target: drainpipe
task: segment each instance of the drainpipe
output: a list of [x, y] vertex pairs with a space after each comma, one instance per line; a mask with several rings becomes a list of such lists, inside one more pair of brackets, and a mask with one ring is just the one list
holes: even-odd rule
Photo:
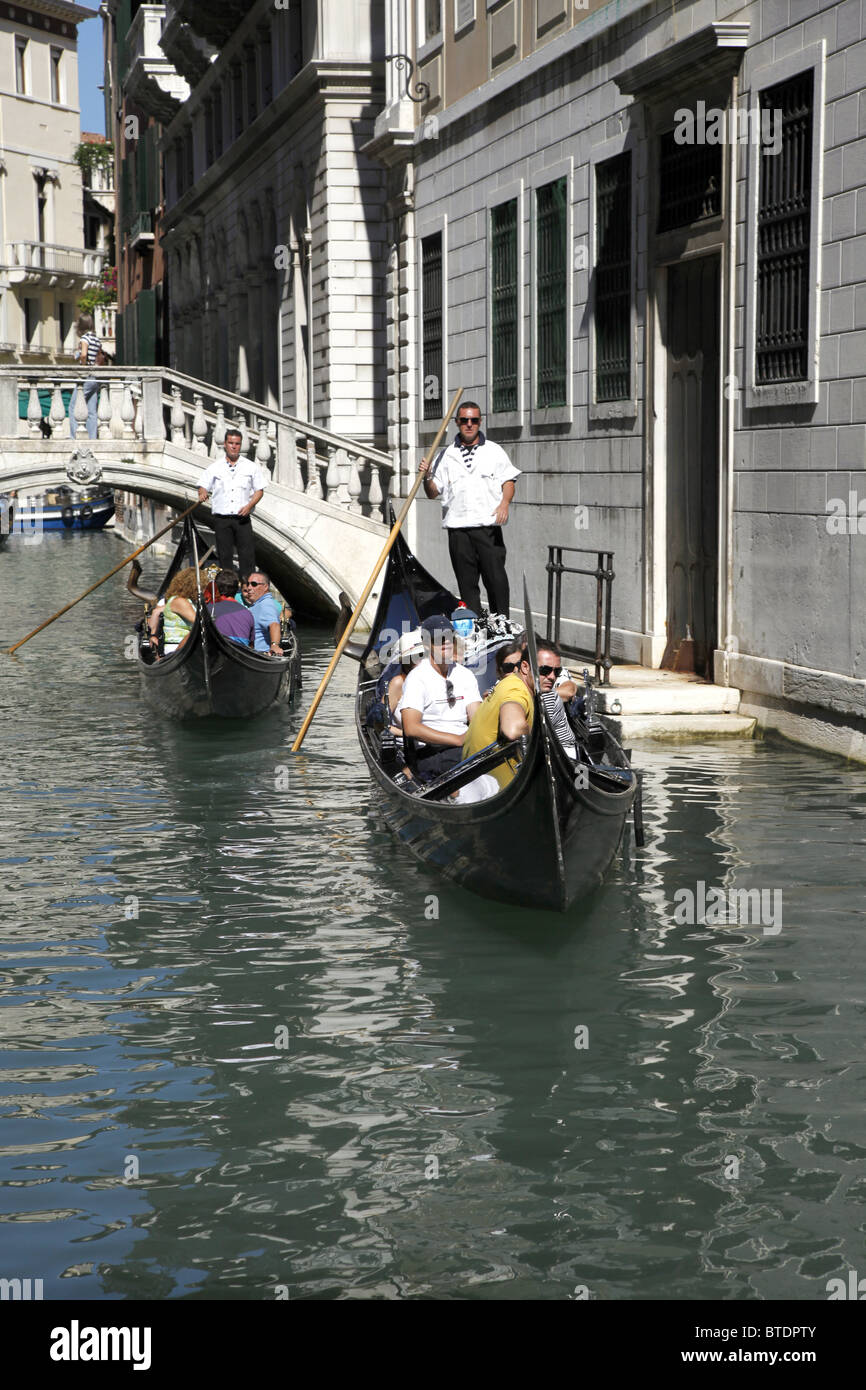
[[[739, 145], [731, 140], [728, 144], [729, 162], [729, 226], [727, 256], [728, 261], [727, 272], [728, 289], [727, 300], [727, 378], [734, 386], [726, 401], [727, 413], [725, 513], [725, 541], [724, 626], [723, 643], [725, 652], [724, 661], [724, 685], [730, 686], [729, 659], [729, 641], [733, 610], [733, 522], [735, 442], [734, 438], [737, 404], [743, 385], [735, 378], [736, 275], [737, 235], [737, 184]], [[739, 87], [738, 73], [733, 74], [732, 101], [734, 109], [738, 107]], [[744, 360], [744, 374], [748, 367]]]

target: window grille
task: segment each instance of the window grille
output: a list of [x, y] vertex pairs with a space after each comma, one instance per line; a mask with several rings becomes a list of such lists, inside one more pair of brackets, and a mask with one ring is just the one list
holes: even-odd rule
[[538, 408], [564, 406], [567, 402], [567, 179], [562, 177], [536, 190], [536, 398]]
[[422, 335], [423, 357], [423, 420], [442, 418], [443, 322], [442, 315], [443, 283], [442, 233], [439, 232], [422, 239]]
[[775, 156], [761, 149], [757, 237], [757, 308], [755, 378], [756, 385], [803, 380], [808, 376], [809, 269], [810, 250], [812, 134], [813, 126], [813, 70], [760, 92], [760, 111], [781, 111], [782, 148]]
[[597, 402], [629, 399], [631, 392], [631, 153], [627, 151], [596, 166], [595, 358]]
[[518, 410], [518, 394], [518, 204], [516, 198], [491, 209], [491, 220], [492, 411], [497, 412]]
[[722, 162], [722, 146], [705, 144], [677, 144], [674, 138], [674, 131], [661, 135], [660, 150], [660, 189], [658, 231], [662, 232], [695, 223], [721, 214]]

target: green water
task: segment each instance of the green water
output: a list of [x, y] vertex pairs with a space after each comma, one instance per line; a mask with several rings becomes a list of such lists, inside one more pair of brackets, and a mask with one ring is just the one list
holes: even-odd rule
[[[635, 746], [635, 761], [645, 769], [646, 849], [626, 843], [602, 892], [564, 917], [503, 909], [448, 886], [406, 856], [374, 814], [352, 720], [354, 665], [341, 668], [299, 757], [287, 752], [302, 712], [271, 714], [246, 727], [154, 723], [123, 645], [140, 608], [118, 578], [0, 666], [2, 825], [0, 923], [0, 1277], [41, 1278], [47, 1298], [362, 1298], [827, 1299], [827, 1280], [862, 1266], [865, 1182], [863, 888], [866, 771], [775, 743]], [[111, 535], [53, 536], [32, 547], [14, 539], [0, 555], [0, 642], [8, 644], [110, 567], [124, 551]], [[764, 890], [781, 909], [770, 922], [679, 923], [677, 904], [699, 885]], [[331, 653], [326, 631], [304, 631], [306, 700]]]

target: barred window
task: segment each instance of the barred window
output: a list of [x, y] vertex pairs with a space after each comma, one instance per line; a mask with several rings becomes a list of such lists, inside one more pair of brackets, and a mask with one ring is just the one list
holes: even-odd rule
[[442, 233], [438, 232], [421, 240], [422, 298], [423, 401], [423, 420], [441, 419], [443, 395], [442, 381], [443, 355], [442, 283], [443, 277]]
[[761, 112], [781, 112], [781, 149], [775, 154], [761, 149], [757, 234], [757, 307], [755, 365], [755, 385], [805, 380], [808, 375], [808, 343], [813, 103], [814, 72], [810, 70], [790, 80], [761, 91], [759, 101]]
[[536, 190], [536, 401], [538, 409], [567, 405], [567, 180], [564, 176]]
[[631, 391], [631, 154], [627, 151], [596, 165], [596, 233], [595, 338], [596, 402], [629, 399]]
[[722, 164], [722, 146], [718, 144], [681, 144], [676, 142], [674, 130], [660, 136], [660, 185], [658, 231], [662, 232], [696, 223], [721, 214]]
[[491, 209], [491, 292], [492, 412], [516, 411], [518, 406], [518, 205], [516, 198]]

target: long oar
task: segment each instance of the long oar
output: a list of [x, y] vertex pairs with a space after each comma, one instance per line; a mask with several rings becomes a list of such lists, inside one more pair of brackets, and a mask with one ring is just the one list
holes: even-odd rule
[[71, 609], [125, 566], [192, 512], [199, 504], [198, 500], [166, 526], [112, 569], [104, 576], [81, 594], [10, 647], [2, 650], [6, 654], [12, 654], [25, 643]]
[[[372, 589], [374, 583], [395, 541], [424, 476], [419, 472], [365, 587], [348, 622], [291, 750], [295, 752], [299, 750], [340, 657], [349, 640], [357, 620]], [[448, 409], [431, 446], [427, 453], [428, 458], [433, 458], [450, 419], [456, 409], [464, 388], [460, 387], [455, 391]]]

